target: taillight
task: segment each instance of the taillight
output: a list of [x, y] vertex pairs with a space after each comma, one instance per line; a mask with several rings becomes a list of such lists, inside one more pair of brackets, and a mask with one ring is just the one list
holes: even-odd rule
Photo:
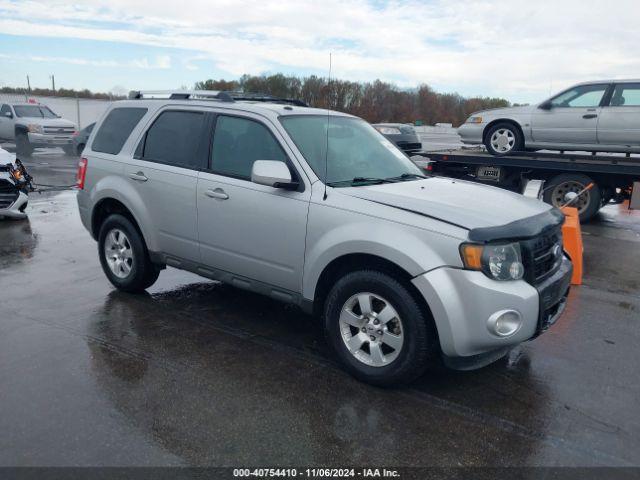
[[78, 164], [77, 177], [76, 176], [77, 182], [77, 187], [80, 189], [84, 189], [86, 173], [87, 171], [87, 163], [88, 163], [86, 158], [81, 158], [81, 159]]

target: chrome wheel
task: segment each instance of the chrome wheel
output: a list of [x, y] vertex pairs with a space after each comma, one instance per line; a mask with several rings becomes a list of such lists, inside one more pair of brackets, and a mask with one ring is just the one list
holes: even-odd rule
[[[551, 198], [552, 205], [559, 208], [568, 202], [572, 197], [571, 193], [576, 194], [582, 191], [586, 186], [576, 181], [569, 181], [558, 184], [552, 191]], [[579, 214], [582, 214], [588, 207], [591, 201], [590, 191], [586, 191], [571, 203], [570, 206], [578, 209]]]
[[124, 232], [119, 229], [111, 229], [106, 237], [104, 244], [104, 252], [107, 264], [114, 275], [121, 279], [128, 277], [131, 272], [133, 265], [133, 252], [130, 241]]
[[390, 364], [397, 358], [402, 349], [404, 342], [404, 335], [402, 321], [394, 308], [388, 301], [373, 293], [363, 292], [352, 296], [345, 303], [341, 311], [339, 322], [340, 332], [344, 343], [350, 353], [361, 362], [371, 367], [382, 367]]
[[501, 153], [506, 153], [511, 151], [514, 149], [516, 142], [516, 137], [513, 131], [507, 128], [498, 128], [492, 135], [490, 141], [491, 146], [496, 152]]

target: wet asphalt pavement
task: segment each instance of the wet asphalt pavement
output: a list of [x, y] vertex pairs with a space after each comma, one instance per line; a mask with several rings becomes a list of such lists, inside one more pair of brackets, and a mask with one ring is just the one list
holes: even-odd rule
[[[616, 466], [640, 465], [639, 353], [640, 335], [640, 213], [630, 214], [619, 206], [606, 207], [584, 231], [586, 284], [573, 288], [565, 316], [546, 334], [513, 350], [507, 358], [475, 372], [431, 371], [408, 388], [385, 390], [363, 385], [347, 375], [328, 358], [321, 330], [314, 319], [287, 305], [168, 268], [145, 296], [115, 292], [100, 269], [95, 242], [80, 224], [73, 192], [31, 196], [28, 221], [0, 222], [0, 466], [177, 465], [254, 466], [318, 465], [469, 466], [485, 465]], [[26, 164], [40, 183], [72, 183], [77, 159], [49, 153], [36, 155]]]

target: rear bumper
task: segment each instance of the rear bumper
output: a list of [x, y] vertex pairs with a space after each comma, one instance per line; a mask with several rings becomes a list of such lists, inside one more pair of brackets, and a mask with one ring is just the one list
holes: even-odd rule
[[29, 143], [34, 147], [51, 147], [71, 145], [73, 141], [73, 136], [52, 135], [48, 135], [37, 133], [28, 133]]
[[[561, 268], [551, 277], [536, 288], [525, 281], [501, 282], [490, 279], [480, 272], [447, 267], [436, 269], [415, 278], [413, 282], [428, 303], [435, 321], [443, 355], [450, 360], [449, 364], [460, 369], [478, 368], [496, 359], [511, 347], [534, 338], [556, 321], [564, 310], [572, 269], [571, 261], [564, 258]], [[488, 320], [493, 315], [504, 310], [514, 310], [520, 314], [521, 324], [515, 332], [508, 336], [498, 336], [489, 329]]]
[[484, 129], [486, 125], [482, 124], [466, 123], [457, 128], [457, 132], [460, 137], [462, 142], [466, 144], [483, 144], [483, 135]]

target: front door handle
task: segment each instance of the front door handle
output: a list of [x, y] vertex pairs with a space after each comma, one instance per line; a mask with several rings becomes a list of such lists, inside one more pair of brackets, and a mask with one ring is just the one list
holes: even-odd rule
[[592, 119], [597, 117], [597, 114], [586, 114], [581, 118], [588, 119]]
[[134, 180], [142, 182], [145, 182], [149, 179], [140, 171], [136, 172], [138, 173], [133, 173], [129, 174], [129, 177]]
[[229, 198], [228, 193], [227, 195], [225, 191], [220, 188], [217, 188], [213, 190], [212, 189], [208, 189], [205, 191], [205, 195], [211, 198], [217, 198], [215, 199], [225, 200]]

